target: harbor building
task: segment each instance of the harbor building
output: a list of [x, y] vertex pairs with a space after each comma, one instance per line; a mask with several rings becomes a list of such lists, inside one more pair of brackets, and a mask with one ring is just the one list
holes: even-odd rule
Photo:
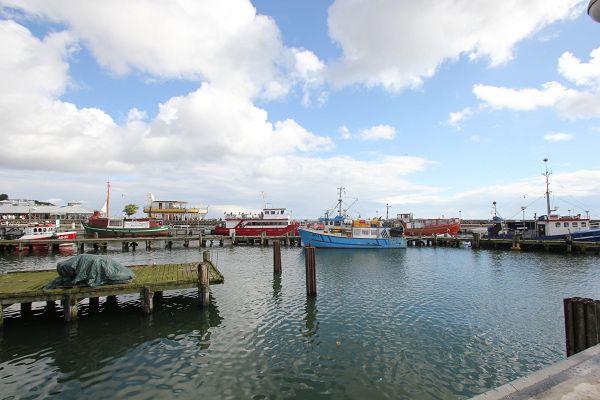
[[200, 205], [196, 206], [188, 206], [188, 202], [177, 200], [156, 200], [152, 194], [149, 193], [148, 202], [143, 211], [152, 219], [162, 219], [165, 223], [174, 222], [195, 222], [202, 221], [208, 212], [208, 208]]
[[33, 220], [33, 221], [54, 220], [85, 221], [92, 215], [93, 211], [84, 207], [81, 203], [75, 202], [68, 203], [67, 205], [59, 206], [48, 203], [37, 202], [34, 200], [27, 200], [20, 199], [16, 200], [5, 200], [0, 202], [0, 221], [7, 222], [15, 222]]

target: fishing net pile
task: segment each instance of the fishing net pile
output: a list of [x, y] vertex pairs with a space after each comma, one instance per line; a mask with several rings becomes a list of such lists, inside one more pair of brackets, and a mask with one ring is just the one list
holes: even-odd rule
[[104, 256], [88, 254], [82, 254], [61, 262], [57, 263], [57, 271], [59, 276], [45, 286], [45, 289], [52, 289], [64, 287], [86, 286], [93, 287], [104, 285], [108, 285], [128, 283], [135, 277], [133, 271], [115, 261]]

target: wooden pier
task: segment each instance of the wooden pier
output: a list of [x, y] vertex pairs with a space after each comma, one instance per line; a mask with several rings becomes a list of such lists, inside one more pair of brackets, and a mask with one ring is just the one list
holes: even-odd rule
[[57, 300], [61, 300], [64, 311], [64, 320], [68, 322], [77, 318], [78, 303], [87, 297], [91, 308], [98, 308], [99, 297], [107, 297], [107, 301], [115, 303], [117, 295], [134, 294], [140, 293], [142, 310], [146, 313], [152, 313], [154, 297], [160, 298], [163, 291], [170, 290], [193, 288], [198, 288], [201, 306], [208, 306], [208, 289], [210, 284], [220, 284], [224, 282], [223, 276], [210, 260], [210, 255], [205, 252], [203, 262], [194, 263], [128, 266], [135, 274], [133, 281], [127, 284], [109, 285], [94, 287], [76, 287], [45, 290], [44, 286], [58, 276], [56, 270], [13, 272], [0, 275], [0, 327], [3, 323], [3, 309], [14, 304], [20, 304], [22, 316], [30, 313], [32, 302], [47, 302], [48, 309], [53, 309]]
[[51, 239], [35, 240], [0, 240], [0, 253], [5, 252], [11, 253], [15, 251], [22, 252], [26, 249], [30, 251], [34, 248], [46, 247], [51, 251], [57, 251], [60, 245], [74, 245], [80, 252], [84, 252], [86, 245], [91, 247], [96, 251], [102, 249], [106, 250], [110, 244], [120, 244], [123, 251], [134, 250], [141, 244], [148, 250], [154, 247], [161, 245], [165, 248], [170, 249], [177, 244], [187, 247], [192, 243], [196, 243], [201, 248], [216, 245], [222, 246], [227, 245], [256, 245], [267, 246], [278, 240], [281, 244], [288, 246], [301, 245], [300, 236], [240, 236], [204, 235], [203, 234], [191, 236], [138, 237], [100, 238]]
[[471, 236], [433, 236], [411, 237], [406, 238], [408, 246], [421, 247], [462, 247], [466, 245], [473, 249], [491, 249], [521, 251], [541, 251], [571, 253], [581, 253], [592, 252], [595, 254], [600, 254], [600, 242], [594, 242], [574, 241], [568, 237], [563, 240], [551, 240], [525, 239], [520, 236], [512, 238], [482, 238], [478, 233]]

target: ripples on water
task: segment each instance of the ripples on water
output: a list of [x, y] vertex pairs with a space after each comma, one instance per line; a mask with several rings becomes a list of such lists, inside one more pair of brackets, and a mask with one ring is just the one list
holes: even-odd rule
[[[127, 398], [197, 398], [205, 394], [211, 398], [371, 398], [449, 399], [469, 397], [533, 371], [564, 357], [562, 310], [562, 298], [576, 295], [600, 298], [600, 280], [596, 257], [433, 248], [381, 251], [317, 251], [318, 297], [314, 300], [305, 298], [303, 250], [296, 248], [282, 248], [283, 276], [273, 278], [271, 248], [238, 247], [234, 248], [213, 248], [213, 257], [225, 277], [225, 284], [212, 287], [211, 307], [205, 313], [198, 308], [195, 290], [168, 292], [151, 317], [141, 315], [138, 296], [123, 296], [116, 310], [103, 303], [101, 314], [89, 315], [86, 303], [80, 306], [80, 320], [72, 325], [62, 324], [60, 310], [51, 315], [43, 312], [43, 302], [38, 304], [31, 319], [22, 319], [14, 306], [6, 311], [4, 332], [0, 339], [0, 398]], [[201, 259], [197, 248], [121, 253], [115, 249], [107, 254], [127, 265], [157, 262], [183, 262]], [[0, 271], [51, 267], [69, 255], [35, 255], [0, 258]]]

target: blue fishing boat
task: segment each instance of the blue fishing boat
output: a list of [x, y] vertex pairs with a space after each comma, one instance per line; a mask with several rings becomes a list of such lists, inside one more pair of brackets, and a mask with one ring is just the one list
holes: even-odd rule
[[349, 207], [344, 208], [344, 204], [342, 199], [342, 195], [344, 188], [338, 188], [339, 192], [338, 202], [334, 208], [339, 213], [334, 218], [328, 218], [331, 211], [327, 211], [325, 218], [320, 219], [322, 229], [312, 229], [308, 227], [300, 227], [298, 230], [303, 245], [321, 248], [375, 249], [407, 248], [407, 240], [395, 231], [383, 226], [381, 219], [350, 219], [347, 214]]
[[[305, 228], [299, 228], [298, 230], [304, 246], [311, 246], [319, 248], [338, 248], [361, 249], [382, 249], [403, 248], [407, 247], [406, 239], [402, 237], [389, 237], [389, 228], [353, 228], [352, 231], [360, 231], [355, 236], [354, 232], [350, 235], [344, 235], [340, 233], [326, 233], [322, 231]], [[369, 230], [369, 234], [363, 234], [360, 232]]]

